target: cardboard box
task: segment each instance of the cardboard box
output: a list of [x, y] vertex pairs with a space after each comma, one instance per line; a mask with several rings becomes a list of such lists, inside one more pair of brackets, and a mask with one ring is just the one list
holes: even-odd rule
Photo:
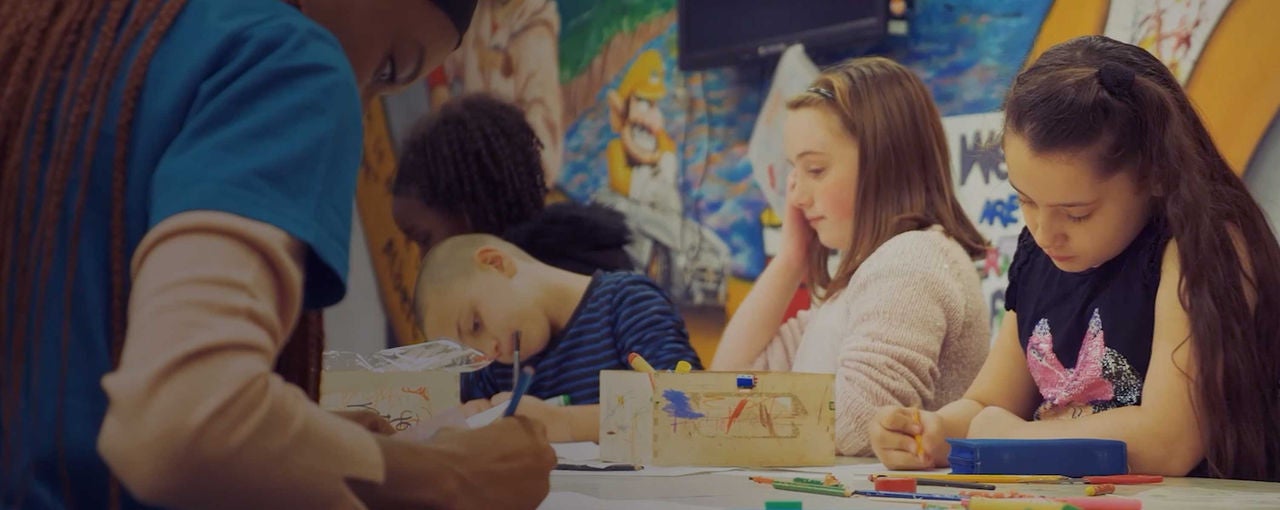
[[386, 418], [398, 432], [406, 432], [416, 425], [460, 405], [460, 378], [458, 373], [442, 371], [396, 372], [381, 373], [365, 371], [326, 371], [322, 373], [320, 405], [324, 409], [334, 411], [371, 410]]
[[601, 417], [600, 438], [601, 456], [603, 461], [664, 466], [724, 466], [747, 467], [823, 466], [834, 464], [834, 375], [782, 372], [742, 372], [645, 373], [630, 371], [601, 371]]

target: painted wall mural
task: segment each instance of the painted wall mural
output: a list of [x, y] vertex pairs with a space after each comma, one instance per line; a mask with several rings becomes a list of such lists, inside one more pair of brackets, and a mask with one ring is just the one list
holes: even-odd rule
[[[546, 147], [544, 160], [554, 199], [606, 203], [625, 213], [637, 236], [630, 251], [635, 261], [685, 305], [734, 307], [766, 264], [778, 225], [773, 209], [780, 201], [772, 186], [785, 181], [785, 168], [762, 168], [751, 159], [770, 152], [770, 137], [751, 138], [775, 83], [773, 66], [748, 66], [687, 73], [678, 70], [675, 0], [481, 0], [473, 27], [460, 48], [418, 93], [431, 101], [387, 102], [388, 109], [437, 103], [462, 92], [488, 91], [521, 105]], [[1053, 43], [1086, 33], [1102, 33], [1146, 47], [1169, 65], [1201, 107], [1212, 132], [1234, 167], [1243, 173], [1280, 105], [1280, 73], [1261, 71], [1280, 65], [1280, 34], [1264, 25], [1280, 16], [1280, 3], [1263, 0], [1118, 0], [989, 2], [977, 0], [917, 2], [908, 16], [908, 33], [891, 36], [869, 51], [896, 59], [919, 74], [930, 88], [944, 118], [958, 190], [965, 208], [994, 246], [989, 257], [976, 263], [992, 312], [993, 332], [1002, 317], [1005, 273], [1023, 223], [1005, 171], [999, 143], [1000, 105], [1010, 82], [1027, 60]], [[416, 263], [383, 252], [396, 243], [370, 238], [386, 304], [404, 297], [384, 274], [416, 272]], [[388, 216], [384, 189], [362, 190], [361, 213], [367, 232], [383, 232], [372, 223]], [[1249, 172], [1280, 172], [1256, 161]], [[386, 123], [385, 114], [375, 110], [368, 121]], [[402, 342], [412, 327], [395, 328]], [[371, 136], [386, 136], [386, 128], [369, 130]], [[1280, 196], [1280, 189], [1254, 190]], [[1251, 176], [1250, 182], [1280, 182]]]
[[1110, 5], [1104, 34], [1109, 37], [1143, 47], [1164, 62], [1181, 83], [1185, 84], [1217, 22], [1230, 4], [1232, 0], [1113, 0]]
[[[753, 280], [763, 268], [771, 251], [764, 241], [776, 226], [769, 199], [771, 183], [785, 182], [785, 168], [771, 174], [754, 167], [748, 155], [753, 129], [772, 85], [773, 69], [733, 68], [687, 73], [677, 70], [677, 46], [673, 2], [647, 2], [651, 9], [624, 24], [593, 12], [561, 13], [566, 25], [597, 26], [598, 39], [608, 40], [593, 57], [591, 47], [580, 48], [585, 54], [571, 55], [562, 37], [562, 80], [583, 80], [563, 62], [593, 62], [583, 70], [604, 70], [589, 87], [572, 82], [575, 99], [566, 99], [565, 167], [556, 184], [570, 200], [606, 202], [624, 211], [631, 220], [639, 238], [632, 255], [683, 304], [720, 305], [729, 299], [726, 282]], [[889, 38], [875, 52], [887, 54], [927, 77], [945, 115], [985, 112], [998, 108], [1003, 93], [1022, 61], [1050, 4], [1043, 0], [993, 10], [976, 2], [951, 2], [934, 10], [925, 6], [911, 18], [909, 35]], [[622, 65], [614, 59], [619, 54], [630, 56]], [[666, 196], [660, 204], [645, 195]], [[637, 88], [640, 76], [650, 81]]]

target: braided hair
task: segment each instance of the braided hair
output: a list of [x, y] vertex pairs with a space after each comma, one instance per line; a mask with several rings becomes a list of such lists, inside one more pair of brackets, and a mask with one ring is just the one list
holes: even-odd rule
[[[70, 346], [70, 312], [92, 157], [96, 150], [111, 151], [108, 264], [110, 269], [109, 346], [113, 367], [119, 360], [126, 332], [128, 257], [126, 252], [125, 221], [128, 152], [135, 111], [152, 56], [187, 1], [181, 0], [7, 0], [0, 2], [0, 219], [0, 328], [4, 328], [0, 372], [0, 471], [14, 470], [15, 430], [29, 359], [41, 351], [27, 344], [40, 336], [42, 327], [59, 328], [61, 370], [67, 371]], [[317, 316], [306, 317], [280, 359], [285, 378], [303, 385], [313, 396], [318, 385], [320, 337]], [[58, 227], [69, 209], [71, 213], [65, 266], [57, 268], [67, 276], [61, 294], [62, 324], [44, 324], [33, 318], [42, 317]], [[124, 83], [113, 146], [98, 146], [110, 92], [117, 76], [123, 76]], [[61, 427], [56, 427], [59, 465], [66, 503], [74, 507]], [[107, 500], [113, 507], [120, 503], [118, 483], [113, 480]], [[65, 383], [58, 386], [55, 406], [64, 408]], [[20, 490], [15, 501], [0, 501], [0, 506], [22, 507]], [[128, 58], [133, 47], [138, 48], [133, 59]]]
[[487, 94], [470, 94], [451, 99], [419, 122], [403, 146], [393, 190], [394, 196], [412, 199], [441, 212], [464, 219], [472, 232], [500, 235], [513, 226], [529, 219], [544, 208], [547, 189], [541, 159], [541, 143], [518, 107]]

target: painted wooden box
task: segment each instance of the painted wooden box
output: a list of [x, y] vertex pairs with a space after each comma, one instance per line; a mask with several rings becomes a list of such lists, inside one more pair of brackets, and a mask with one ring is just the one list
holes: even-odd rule
[[373, 411], [387, 419], [398, 432], [412, 435], [414, 426], [426, 423], [446, 412], [457, 408], [460, 404], [460, 377], [458, 373], [445, 371], [384, 372], [358, 371], [324, 371], [322, 374], [320, 404], [323, 409], [334, 411], [353, 411], [366, 410]]
[[816, 466], [832, 465], [835, 459], [834, 428], [833, 374], [768, 372], [738, 373], [725, 372], [649, 373], [630, 371], [602, 371], [601, 378], [600, 452], [603, 461], [663, 466], [726, 466], [749, 467]]

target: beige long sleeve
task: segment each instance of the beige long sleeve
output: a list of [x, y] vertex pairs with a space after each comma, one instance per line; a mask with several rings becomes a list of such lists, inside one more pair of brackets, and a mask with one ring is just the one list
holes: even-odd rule
[[135, 496], [148, 503], [173, 508], [364, 508], [347, 486], [348, 479], [382, 483], [385, 474], [382, 454], [369, 431], [318, 408], [299, 390], [273, 373], [274, 362], [300, 315], [305, 247], [283, 231], [266, 224], [219, 212], [187, 212], [164, 220], [146, 235], [135, 252], [127, 334], [120, 367], [102, 379], [109, 403], [97, 447], [114, 473]]
[[887, 241], [860, 266], [845, 289], [801, 319], [787, 322], [755, 364], [771, 370], [835, 373], [836, 449], [842, 455], [870, 455], [867, 428], [877, 408], [884, 405], [919, 406], [933, 410], [962, 396], [986, 357], [989, 340], [987, 313], [975, 267], [960, 245], [938, 230], [905, 232]]
[[811, 311], [807, 309], [800, 311], [793, 317], [783, 323], [778, 332], [751, 366], [753, 370], [771, 371], [789, 371], [794, 363], [795, 354], [799, 347], [808, 323]]
[[[914, 406], [935, 409], [959, 396], [972, 381], [988, 350], [989, 331], [975, 268], [956, 244], [937, 232], [911, 232], [891, 239], [858, 270], [863, 273], [847, 290], [851, 298], [846, 327], [847, 337], [839, 351], [836, 381], [837, 419], [836, 447], [841, 455], [870, 455], [867, 429], [878, 407], [887, 405]], [[951, 373], [943, 374], [942, 365], [948, 365]]]

